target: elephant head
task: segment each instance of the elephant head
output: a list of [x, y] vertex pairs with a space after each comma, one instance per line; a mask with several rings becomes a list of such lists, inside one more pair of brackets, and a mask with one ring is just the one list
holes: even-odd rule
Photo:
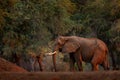
[[70, 37], [66, 37], [60, 36], [56, 39], [54, 47], [54, 51], [58, 51], [64, 53], [71, 53], [76, 51], [80, 46], [80, 44], [77, 44], [80, 42], [76, 39], [74, 39]]
[[64, 53], [72, 53], [76, 51], [80, 46], [79, 41], [78, 39], [74, 39], [77, 37], [73, 36], [75, 38], [63, 36], [58, 36], [60, 37], [56, 38], [54, 47], [53, 51], [55, 51], [53, 53], [55, 53], [55, 54], [53, 54], [53, 61], [54, 67], [56, 72], [56, 56], [55, 58], [56, 54], [56, 52], [59, 52], [57, 51]]

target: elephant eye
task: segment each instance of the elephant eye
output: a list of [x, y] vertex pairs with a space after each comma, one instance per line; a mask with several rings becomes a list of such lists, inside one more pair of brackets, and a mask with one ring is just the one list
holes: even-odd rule
[[62, 46], [64, 44], [58, 43], [59, 46]]
[[56, 44], [55, 42], [55, 46], [61, 46], [61, 44], [57, 42]]

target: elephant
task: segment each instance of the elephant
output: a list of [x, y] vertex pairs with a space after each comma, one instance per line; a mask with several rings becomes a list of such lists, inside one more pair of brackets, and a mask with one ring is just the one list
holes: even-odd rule
[[74, 71], [75, 69], [74, 65], [76, 61], [79, 71], [83, 71], [82, 65], [82, 61], [86, 62], [91, 63], [92, 67], [92, 71], [96, 71], [100, 70], [98, 68], [99, 65], [103, 66], [104, 70], [109, 70], [109, 66], [108, 53], [108, 49], [106, 44], [101, 40], [97, 38], [87, 38], [75, 36], [58, 36], [55, 41], [55, 43], [53, 49], [53, 53], [55, 54], [52, 54], [53, 63], [55, 71], [57, 71], [56, 66], [56, 54], [58, 51], [64, 53], [69, 54], [70, 60], [70, 71]]

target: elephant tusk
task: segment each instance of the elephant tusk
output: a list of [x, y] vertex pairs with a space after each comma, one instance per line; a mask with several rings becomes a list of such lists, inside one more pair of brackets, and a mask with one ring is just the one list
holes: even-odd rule
[[52, 56], [50, 55], [56, 54], [56, 50], [55, 52], [46, 53], [47, 56]]

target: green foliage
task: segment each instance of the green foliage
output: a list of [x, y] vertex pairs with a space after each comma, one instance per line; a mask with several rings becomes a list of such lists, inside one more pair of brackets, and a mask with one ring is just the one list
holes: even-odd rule
[[[18, 54], [25, 54], [27, 50], [31, 49], [33, 50], [37, 50], [38, 47], [38, 50], [40, 46], [47, 46], [50, 41], [58, 35], [63, 35], [69, 31], [73, 26], [74, 23], [71, 19], [70, 21], [70, 16], [73, 12], [75, 7], [74, 3], [73, 3], [69, 0], [63, 0], [63, 2], [62, 2], [59, 0], [37, 0], [39, 1], [33, 0], [24, 0], [26, 1], [20, 0], [6, 0], [2, 2], [1, 1], [0, 12], [3, 14], [0, 14], [0, 22], [1, 28], [0, 26], [1, 39], [0, 37], [1, 45], [0, 50], [4, 52], [3, 56], [4, 55], [7, 56], [12, 55], [13, 52], [15, 52]], [[7, 6], [8, 5], [10, 6]]]

